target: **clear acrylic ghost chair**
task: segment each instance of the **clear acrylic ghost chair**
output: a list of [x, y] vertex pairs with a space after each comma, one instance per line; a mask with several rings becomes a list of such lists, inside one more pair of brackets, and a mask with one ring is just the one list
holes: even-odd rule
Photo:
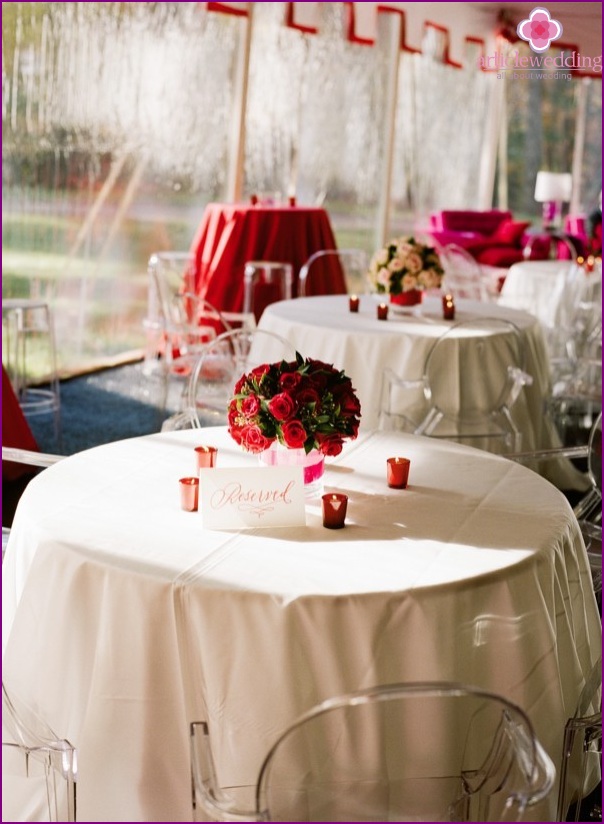
[[3, 323], [3, 358], [13, 389], [25, 416], [31, 418], [50, 414], [53, 420], [55, 441], [60, 442], [60, 418], [61, 406], [55, 335], [54, 317], [51, 307], [47, 302], [33, 298], [7, 298], [2, 301]]
[[274, 302], [291, 298], [293, 286], [293, 266], [288, 263], [268, 261], [247, 261], [244, 267], [244, 291], [243, 312], [247, 314], [252, 313], [258, 323], [266, 306]]
[[456, 298], [463, 298], [490, 302], [492, 298], [489, 292], [487, 280], [478, 261], [464, 248], [455, 244], [448, 244], [439, 251], [441, 262], [445, 272], [441, 288], [446, 294], [451, 294]]
[[[9, 694], [3, 682], [2, 689], [2, 748], [3, 800], [2, 821], [28, 820], [58, 822], [76, 822], [77, 752], [69, 741], [59, 738], [41, 718], [14, 695]], [[11, 808], [11, 801], [18, 806], [25, 797], [32, 817], [19, 818]]]
[[348, 248], [344, 249], [334, 249], [320, 250], [312, 254], [300, 269], [298, 280], [298, 297], [326, 294], [324, 285], [327, 275], [335, 267], [340, 267], [348, 294], [365, 293], [368, 289], [367, 273], [369, 269], [369, 256], [365, 250], [357, 248]]
[[589, 791], [588, 781], [591, 773], [593, 784], [593, 774], [601, 774], [602, 738], [602, 658], [600, 657], [593, 667], [583, 689], [573, 716], [568, 719], [564, 730], [556, 821], [585, 821], [590, 820], [581, 815], [581, 801]]
[[[222, 787], [213, 764], [208, 723], [199, 722], [191, 724], [193, 804], [196, 820], [241, 821], [351, 822], [418, 821], [518, 821], [529, 808], [546, 798], [554, 784], [555, 768], [539, 742], [525, 713], [502, 697], [467, 686], [447, 683], [408, 683], [374, 687], [327, 700], [305, 713], [278, 737], [261, 765], [255, 789]], [[237, 808], [237, 795], [251, 797], [247, 809]]]
[[[511, 323], [494, 317], [456, 323], [435, 342], [426, 359], [422, 380], [408, 380], [386, 369], [383, 378], [380, 421], [381, 428], [396, 428], [422, 435], [462, 442], [494, 452], [518, 451], [521, 446], [521, 434], [512, 417], [511, 410], [523, 387], [532, 383], [532, 377], [525, 372], [524, 346], [518, 328]], [[413, 403], [416, 410], [418, 386], [422, 389], [428, 410], [418, 422], [417, 415], [410, 414], [408, 402], [404, 401], [405, 392], [413, 392]]]
[[[31, 467], [34, 471], [40, 469], [44, 469], [63, 459], [66, 456], [54, 454], [38, 452], [31, 450], [2, 446], [2, 463], [6, 463], [18, 464]], [[10, 536], [10, 527], [2, 527], [2, 559], [4, 562], [4, 558]]]
[[166, 327], [167, 346], [166, 359], [169, 371], [173, 374], [188, 376], [199, 352], [207, 343], [226, 331], [230, 331], [231, 327], [220, 311], [207, 301], [190, 292], [184, 292], [173, 297], [170, 304]]
[[155, 252], [150, 256], [147, 267], [148, 277], [148, 298], [147, 315], [143, 322], [146, 335], [146, 343], [144, 363], [144, 372], [149, 375], [162, 368], [165, 349], [166, 318], [171, 315], [171, 302], [175, 295], [191, 290], [194, 280], [195, 258], [190, 252], [180, 251]]
[[236, 383], [241, 376], [256, 366], [266, 362], [295, 359], [295, 350], [289, 342], [274, 333], [258, 329], [253, 330], [237, 329], [224, 333], [205, 346], [198, 357], [187, 386], [185, 413], [192, 416], [198, 426], [227, 424], [227, 407]]
[[565, 444], [589, 427], [601, 408], [602, 390], [602, 308], [601, 269], [587, 274], [580, 266], [571, 267], [567, 277], [556, 325], [546, 331], [552, 378], [552, 392], [547, 404], [549, 414], [555, 423], [562, 440]]
[[573, 459], [586, 459], [589, 488], [573, 508], [574, 513], [578, 520], [586, 547], [596, 595], [601, 606], [602, 576], [602, 415], [600, 411], [593, 424], [587, 445], [564, 446], [547, 449], [508, 453], [505, 457], [527, 464], [533, 468], [546, 461], [554, 461], [562, 457]]

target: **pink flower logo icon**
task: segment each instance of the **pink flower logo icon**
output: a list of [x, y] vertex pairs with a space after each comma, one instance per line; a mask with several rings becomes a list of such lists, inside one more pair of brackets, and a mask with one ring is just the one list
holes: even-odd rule
[[551, 17], [547, 9], [536, 7], [531, 12], [528, 19], [522, 20], [517, 27], [517, 33], [520, 38], [528, 42], [531, 49], [536, 52], [542, 52], [547, 50], [550, 46], [552, 41], [559, 39], [563, 31], [562, 26], [559, 22]]

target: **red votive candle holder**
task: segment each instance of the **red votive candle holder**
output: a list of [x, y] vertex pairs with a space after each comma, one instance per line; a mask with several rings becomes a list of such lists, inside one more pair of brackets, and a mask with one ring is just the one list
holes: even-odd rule
[[379, 304], [377, 307], [377, 316], [378, 320], [387, 320], [388, 316], [388, 304]]
[[216, 465], [217, 453], [217, 448], [212, 446], [197, 446], [195, 450], [198, 470], [202, 468], [213, 467]]
[[288, 203], [290, 207], [295, 207], [297, 203], [296, 198], [297, 197], [293, 195], [289, 195], [291, 196], [288, 196]]
[[408, 478], [410, 466], [410, 460], [402, 457], [392, 457], [387, 459], [387, 482], [389, 487], [403, 489], [407, 487]]
[[197, 511], [198, 507], [199, 485], [199, 478], [195, 477], [184, 477], [179, 480], [181, 508], [186, 511]]
[[329, 493], [322, 496], [323, 527], [334, 529], [338, 529], [345, 527], [345, 519], [348, 499], [347, 495], [340, 493]]
[[455, 316], [455, 304], [453, 296], [449, 294], [447, 294], [442, 297], [443, 313], [443, 318], [446, 320], [454, 320]]
[[357, 313], [359, 310], [360, 300], [357, 295], [351, 295], [349, 298], [349, 308], [350, 312]]

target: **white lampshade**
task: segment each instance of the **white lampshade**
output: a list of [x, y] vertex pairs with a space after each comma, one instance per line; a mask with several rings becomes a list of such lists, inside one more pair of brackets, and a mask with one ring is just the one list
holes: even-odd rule
[[542, 203], [554, 201], [563, 202], [568, 202], [571, 200], [572, 188], [572, 175], [569, 173], [554, 173], [540, 170], [537, 174], [535, 192], [534, 197], [536, 201]]

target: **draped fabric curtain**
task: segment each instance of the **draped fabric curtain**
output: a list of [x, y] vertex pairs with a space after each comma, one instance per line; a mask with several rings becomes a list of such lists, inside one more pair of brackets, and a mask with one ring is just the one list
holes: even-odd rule
[[[398, 214], [404, 210], [411, 210], [418, 218], [437, 208], [479, 208], [479, 164], [488, 116], [489, 100], [495, 78], [477, 70], [453, 68], [422, 54], [403, 53], [400, 60], [394, 174], [392, 194]], [[447, 135], [445, 151], [442, 139]]]

